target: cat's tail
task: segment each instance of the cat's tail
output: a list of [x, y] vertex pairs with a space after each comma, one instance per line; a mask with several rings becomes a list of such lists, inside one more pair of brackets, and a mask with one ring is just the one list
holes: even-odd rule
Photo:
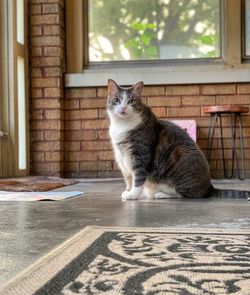
[[213, 197], [228, 198], [235, 198], [244, 199], [248, 199], [249, 202], [250, 200], [250, 191], [241, 190], [227, 189], [218, 189], [213, 187], [210, 192], [209, 197]]

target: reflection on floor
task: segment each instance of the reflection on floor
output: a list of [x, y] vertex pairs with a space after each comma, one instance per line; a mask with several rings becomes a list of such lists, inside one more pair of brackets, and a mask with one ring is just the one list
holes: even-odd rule
[[[0, 284], [7, 280], [83, 228], [89, 225], [111, 226], [160, 227], [196, 228], [201, 227], [207, 228], [250, 229], [250, 203], [245, 200], [229, 199], [216, 199], [194, 200], [179, 199], [121, 202], [120, 195], [124, 188], [123, 181], [115, 180], [111, 181], [83, 182], [56, 190], [60, 191], [81, 190], [85, 192], [84, 196], [60, 202], [0, 202]], [[229, 188], [250, 190], [250, 180], [241, 181], [233, 180], [215, 181], [215, 186]]]

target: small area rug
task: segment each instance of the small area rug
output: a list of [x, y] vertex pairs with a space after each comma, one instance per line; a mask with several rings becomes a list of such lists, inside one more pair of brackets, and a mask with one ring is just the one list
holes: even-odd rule
[[74, 184], [78, 182], [70, 179], [65, 179], [57, 177], [47, 177], [33, 176], [29, 176], [31, 177], [17, 178], [0, 179], [0, 191], [19, 192], [40, 192], [52, 190], [58, 188], [65, 186]]
[[244, 230], [233, 231], [229, 230], [179, 229], [114, 228], [88, 227], [79, 233], [30, 267], [2, 288], [0, 294], [8, 295], [15, 294], [21, 295], [36, 294], [125, 294], [211, 294], [249, 294], [250, 286], [250, 230]]

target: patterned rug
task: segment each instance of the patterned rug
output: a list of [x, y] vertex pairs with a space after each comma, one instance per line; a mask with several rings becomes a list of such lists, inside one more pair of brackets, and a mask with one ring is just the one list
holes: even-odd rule
[[1, 289], [0, 294], [44, 294], [129, 294], [179, 294], [183, 295], [200, 294], [250, 294], [250, 230], [241, 231], [221, 230], [188, 230], [178, 229], [112, 228], [88, 227], [82, 231], [33, 265]]
[[30, 177], [16, 178], [10, 178], [0, 179], [0, 191], [25, 192], [40, 192], [52, 190], [58, 188], [65, 186], [74, 184], [78, 182], [78, 181], [56, 177], [33, 176], [28, 176]]

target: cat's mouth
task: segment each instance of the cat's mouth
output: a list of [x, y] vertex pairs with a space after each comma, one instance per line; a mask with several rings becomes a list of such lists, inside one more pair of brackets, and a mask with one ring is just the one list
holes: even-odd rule
[[119, 113], [115, 113], [121, 118], [123, 118], [128, 116], [128, 113], [126, 112], [117, 112]]

